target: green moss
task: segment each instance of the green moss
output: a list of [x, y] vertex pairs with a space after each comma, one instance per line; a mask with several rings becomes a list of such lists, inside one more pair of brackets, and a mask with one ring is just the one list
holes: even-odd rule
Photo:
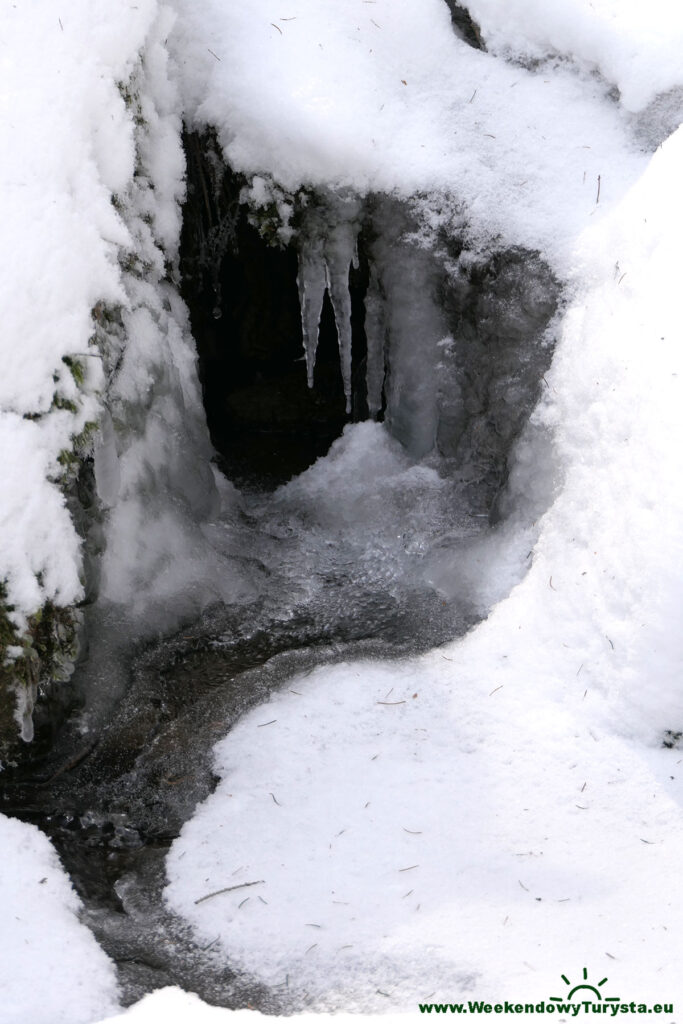
[[79, 389], [83, 388], [85, 381], [85, 368], [83, 363], [76, 358], [68, 356], [63, 356], [62, 361], [69, 369], [75, 382]]
[[[29, 620], [26, 629], [20, 634], [10, 617], [14, 608], [8, 601], [6, 582], [0, 581], [0, 760], [15, 756], [20, 746], [18, 725], [16, 719], [17, 697], [24, 691], [32, 694], [51, 683], [68, 678], [77, 652], [77, 618], [74, 609], [58, 607], [48, 600]], [[9, 647], [19, 647], [23, 651], [18, 657], [8, 660]]]
[[282, 248], [283, 243], [279, 233], [284, 225], [276, 203], [272, 202], [264, 206], [250, 210], [249, 217], [250, 224], [257, 229], [261, 237], [269, 246]]
[[99, 424], [95, 421], [87, 421], [83, 429], [79, 433], [72, 435], [72, 439], [75, 450], [81, 453], [89, 449], [91, 445]]
[[78, 413], [78, 407], [74, 401], [65, 397], [57, 392], [55, 392], [52, 402], [51, 409], [55, 409], [68, 411], [74, 414]]

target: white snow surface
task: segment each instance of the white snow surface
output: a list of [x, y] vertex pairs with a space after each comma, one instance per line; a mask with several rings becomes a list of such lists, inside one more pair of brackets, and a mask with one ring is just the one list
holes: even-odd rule
[[[645, 161], [629, 137], [625, 121], [602, 82], [571, 62], [532, 72], [471, 48], [453, 34], [446, 4], [439, 0], [343, 0], [322, 6], [314, 0], [298, 0], [285, 11], [277, 0], [256, 0], [249, 4], [174, 0], [180, 16], [169, 44], [176, 56], [185, 106], [191, 121], [216, 125], [228, 160], [239, 171], [270, 175], [282, 186], [296, 190], [303, 182], [359, 190], [385, 190], [405, 196], [428, 192], [430, 210], [454, 197], [474, 239], [489, 243], [494, 239], [539, 250], [562, 267], [577, 231], [613, 205], [643, 169]], [[660, 54], [644, 45], [644, 61], [650, 65]], [[601, 177], [601, 202], [596, 210], [597, 177]], [[565, 53], [573, 44], [567, 33]]]
[[[532, 432], [554, 431], [557, 498], [542, 520], [529, 574], [469, 637], [416, 660], [396, 663], [359, 662], [318, 669], [248, 715], [215, 749], [220, 786], [185, 826], [168, 859], [168, 901], [208, 942], [218, 938], [226, 954], [266, 982], [307, 992], [318, 1008], [414, 1009], [418, 998], [453, 1001], [468, 994], [525, 1001], [557, 994], [561, 973], [608, 975], [614, 995], [647, 1002], [682, 997], [677, 939], [683, 924], [680, 752], [661, 748], [665, 728], [681, 728], [680, 629], [683, 494], [678, 443], [681, 432], [681, 335], [676, 294], [677, 254], [683, 219], [677, 197], [683, 157], [683, 130], [657, 152], [643, 178], [609, 219], [582, 238], [577, 257], [577, 299], [565, 318], [560, 344]], [[532, 441], [520, 446], [513, 487], [524, 493], [535, 467]], [[249, 882], [260, 884], [196, 902], [212, 891]]]
[[[0, 455], [4, 472], [0, 497], [0, 580], [5, 581], [19, 631], [47, 599], [65, 607], [83, 597], [82, 547], [62, 494], [60, 459], [87, 424], [96, 424], [95, 458], [98, 493], [104, 513], [104, 559], [100, 591], [101, 599], [126, 606], [137, 620], [141, 610], [169, 606], [184, 589], [184, 612], [229, 590], [215, 570], [216, 557], [198, 526], [218, 506], [187, 312], [174, 289], [164, 282], [167, 266], [177, 258], [184, 179], [179, 100], [168, 74], [165, 42], [175, 18], [170, 9], [152, 0], [118, 10], [100, 1], [78, 0], [61, 12], [46, 2], [5, 6], [0, 14], [1, 105], [0, 146], [5, 157], [0, 175], [0, 300], [4, 311], [0, 384]], [[80, 386], [63, 359], [77, 360], [84, 371]], [[94, 342], [97, 324], [108, 338]]]
[[2, 909], [2, 927], [0, 931], [0, 1021], [5, 1024], [85, 1024], [120, 1010], [114, 965], [104, 954], [87, 928], [78, 922], [80, 903], [48, 839], [34, 826], [0, 816], [0, 843], [2, 847], [2, 870], [0, 874], [0, 905]]
[[[123, 20], [105, 3], [76, 0], [62, 16], [51, 4], [4, 5], [0, 17], [0, 65], [2, 69], [0, 149], [4, 155], [0, 183], [0, 303], [3, 309], [2, 370], [0, 377], [0, 442], [3, 470], [0, 510], [1, 543], [0, 578], [6, 578], [19, 625], [49, 597], [64, 605], [80, 597], [78, 541], [59, 489], [50, 479], [59, 476], [58, 454], [89, 419], [97, 419], [98, 403], [94, 393], [103, 383], [97, 354], [87, 344], [93, 329], [89, 311], [100, 300], [118, 301], [122, 296], [116, 264], [117, 246], [127, 244], [127, 234], [109, 199], [132, 173], [132, 134], [116, 84], [142, 45], [155, 5], [144, 0], [133, 15]], [[62, 357], [80, 355], [88, 372], [85, 394], [79, 394]], [[55, 391], [81, 406], [77, 414], [58, 409], [48, 414]], [[41, 414], [41, 419], [25, 419], [29, 414]]]
[[[195, 994], [185, 992], [181, 989], [168, 987], [156, 991], [145, 997], [120, 1015], [106, 1018], [107, 1024], [179, 1024], [251, 1024], [258, 1021], [266, 1023], [273, 1020], [273, 1016], [251, 1009], [233, 1011], [206, 1004]], [[286, 1019], [293, 1024], [321, 1024], [327, 1019], [337, 1024], [353, 1024], [360, 1018], [356, 1015], [342, 1013], [327, 1017], [320, 1014], [307, 1013], [290, 1015]]]
[[660, 94], [681, 87], [681, 50], [683, 46], [683, 8], [670, 0], [655, 0], [646, 4], [638, 0], [564, 0], [550, 4], [544, 0], [463, 0], [462, 6], [468, 9], [480, 27], [488, 48], [494, 52], [527, 60], [546, 60], [550, 52], [565, 55], [596, 71], [619, 90], [621, 103], [630, 111], [641, 111]]

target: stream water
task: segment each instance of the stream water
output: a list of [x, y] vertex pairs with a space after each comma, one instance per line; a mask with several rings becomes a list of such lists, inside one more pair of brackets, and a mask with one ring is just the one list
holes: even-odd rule
[[[163, 906], [164, 853], [194, 809], [214, 788], [211, 749], [243, 713], [296, 675], [322, 664], [357, 658], [397, 658], [432, 647], [463, 633], [478, 617], [466, 598], [448, 599], [432, 585], [428, 568], [439, 551], [452, 551], [487, 526], [485, 512], [476, 504], [471, 476], [456, 473], [446, 459], [412, 461], [378, 424], [364, 423], [349, 429], [326, 458], [276, 492], [243, 490], [228, 517], [212, 525], [216, 542], [253, 581], [252, 598], [232, 605], [217, 605], [173, 636], [129, 650], [114, 643], [112, 661], [94, 673], [92, 657], [80, 666], [74, 685], [81, 698], [54, 741], [36, 745], [34, 759], [2, 775], [1, 811], [38, 825], [52, 840], [84, 903], [83, 919], [117, 965], [125, 1004], [162, 985], [178, 984], [212, 1003], [232, 1007], [249, 1005], [275, 1013], [291, 1008], [286, 991], [267, 991], [196, 944], [187, 926]], [[89, 690], [110, 687], [109, 709], [97, 728], [88, 717]], [[104, 615], [100, 636], [116, 632], [116, 618]]]

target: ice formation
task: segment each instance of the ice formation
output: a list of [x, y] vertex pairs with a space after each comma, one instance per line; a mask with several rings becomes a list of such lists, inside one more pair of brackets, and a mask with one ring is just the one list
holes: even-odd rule
[[332, 304], [337, 332], [341, 369], [347, 413], [351, 411], [352, 342], [351, 321], [351, 299], [349, 291], [349, 274], [352, 264], [357, 263], [357, 237], [359, 226], [357, 219], [360, 209], [358, 201], [330, 197], [329, 201], [308, 209], [304, 213], [300, 247], [298, 283], [300, 297], [303, 339], [309, 388], [313, 387], [320, 318], [326, 291]]

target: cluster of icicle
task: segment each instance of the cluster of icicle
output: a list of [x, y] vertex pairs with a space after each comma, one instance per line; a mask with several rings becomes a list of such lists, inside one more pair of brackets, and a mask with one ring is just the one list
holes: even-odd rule
[[[319, 328], [325, 293], [329, 295], [335, 318], [347, 414], [351, 411], [352, 383], [352, 351], [351, 298], [349, 290], [349, 275], [351, 266], [358, 269], [358, 234], [360, 226], [361, 203], [357, 200], [330, 197], [325, 203], [308, 209], [305, 214], [300, 237], [298, 284], [308, 385], [313, 388]], [[381, 409], [384, 372], [384, 328], [378, 278], [373, 268], [366, 298], [367, 367], [366, 372], [367, 400], [370, 415], [375, 417]]]
[[437, 438], [440, 400], [437, 385], [437, 364], [448, 395], [448, 417], [455, 418], [449, 407], [462, 405], [458, 381], [443, 365], [448, 328], [435, 289], [438, 273], [433, 254], [414, 240], [415, 221], [406, 205], [395, 198], [374, 196], [369, 201], [326, 194], [304, 210], [298, 239], [299, 253], [298, 283], [308, 384], [313, 387], [320, 319], [326, 291], [330, 299], [335, 316], [347, 412], [351, 412], [352, 384], [352, 341], [349, 278], [351, 266], [358, 266], [358, 238], [361, 222], [369, 227], [365, 254], [368, 260], [368, 282], [365, 296], [366, 384], [368, 414], [375, 419], [383, 409], [386, 428], [417, 458], [431, 450]]

